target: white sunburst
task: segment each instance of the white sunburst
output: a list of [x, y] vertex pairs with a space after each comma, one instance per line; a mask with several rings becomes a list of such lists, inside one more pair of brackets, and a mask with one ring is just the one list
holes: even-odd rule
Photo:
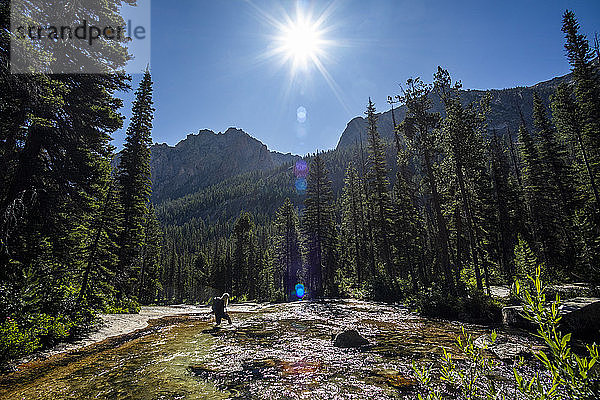
[[279, 18], [270, 12], [260, 9], [254, 4], [250, 2], [258, 12], [260, 17], [273, 27], [275, 31], [270, 37], [271, 45], [267, 51], [258, 57], [264, 61], [273, 60], [283, 66], [288, 66], [290, 71], [290, 84], [297, 78], [307, 79], [315, 69], [320, 73], [345, 109], [347, 108], [339, 87], [331, 75], [326, 66], [332, 62], [330, 54], [335, 48], [340, 46], [340, 40], [329, 37], [334, 29], [332, 15], [338, 3], [334, 0], [319, 13], [315, 13], [313, 8], [304, 6], [299, 0], [296, 4], [294, 16], [282, 9]]

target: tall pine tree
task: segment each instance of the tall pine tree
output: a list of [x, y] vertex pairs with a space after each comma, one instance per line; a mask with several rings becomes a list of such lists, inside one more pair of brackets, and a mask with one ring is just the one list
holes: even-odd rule
[[145, 242], [144, 233], [151, 191], [150, 148], [152, 141], [151, 133], [154, 110], [152, 96], [152, 81], [150, 71], [147, 69], [135, 94], [137, 98], [133, 101], [131, 122], [127, 130], [127, 135], [123, 150], [121, 154], [119, 166], [119, 180], [121, 187], [121, 200], [124, 214], [123, 223], [123, 229], [120, 240], [120, 251], [119, 268], [117, 272], [117, 283], [120, 294], [128, 296], [137, 294], [135, 290], [142, 264], [142, 253]]

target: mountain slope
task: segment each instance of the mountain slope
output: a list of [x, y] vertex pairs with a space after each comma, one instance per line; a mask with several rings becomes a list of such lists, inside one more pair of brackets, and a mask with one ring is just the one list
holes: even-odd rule
[[151, 147], [151, 165], [153, 185], [153, 191], [152, 200], [156, 205], [166, 200], [178, 198], [223, 181], [233, 176], [251, 171], [266, 170], [283, 164], [292, 162], [298, 156], [269, 151], [265, 145], [240, 129], [230, 128], [223, 133], [215, 133], [209, 130], [202, 130], [197, 134], [190, 134], [175, 146], [169, 146], [165, 144], [156, 144]]
[[[570, 81], [570, 74], [563, 76], [528, 87], [520, 87], [498, 90], [494, 89], [489, 91], [491, 96], [490, 109], [488, 116], [488, 128], [504, 132], [507, 126], [515, 136], [520, 124], [520, 109], [528, 127], [532, 128], [532, 108], [534, 91], [538, 93], [548, 107], [549, 98], [560, 83]], [[337, 149], [350, 146], [358, 142], [361, 135], [363, 142], [366, 138], [366, 120], [362, 117], [356, 117], [348, 123], [338, 142]], [[378, 129], [381, 137], [391, 139], [393, 135], [393, 122], [391, 110], [379, 114], [378, 121]], [[481, 100], [488, 91], [478, 90], [461, 90], [460, 94], [463, 104], [467, 104]], [[432, 92], [430, 96], [432, 103], [432, 111], [441, 113], [443, 109], [439, 96]], [[397, 124], [404, 119], [406, 112], [406, 107], [402, 106], [394, 109], [394, 115]]]

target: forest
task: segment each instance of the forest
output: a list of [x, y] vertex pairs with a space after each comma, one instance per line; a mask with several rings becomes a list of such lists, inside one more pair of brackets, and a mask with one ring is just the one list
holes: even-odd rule
[[[376, 107], [370, 100], [365, 113], [368, 123], [364, 136], [351, 147], [310, 154], [293, 166], [283, 166], [267, 172], [254, 172], [234, 177], [193, 194], [157, 205], [156, 211], [165, 231], [162, 249], [159, 298], [168, 302], [203, 301], [218, 293], [230, 292], [239, 299], [282, 301], [295, 300], [294, 287], [298, 282], [307, 286], [307, 297], [354, 297], [387, 301], [415, 300], [422, 311], [456, 316], [466, 308], [486, 312], [490, 285], [509, 284], [532, 273], [537, 260], [544, 265], [543, 278], [553, 282], [598, 282], [598, 201], [595, 133], [598, 122], [598, 45], [591, 46], [579, 32], [574, 15], [567, 13], [564, 20], [565, 46], [572, 69], [570, 81], [560, 83], [548, 100], [534, 93], [532, 104], [517, 105], [521, 119], [519, 131], [488, 129], [489, 97], [468, 104], [460, 100], [461, 85], [439, 66], [432, 83], [410, 78], [402, 87], [402, 93], [388, 98], [391, 105], [406, 105], [406, 117], [395, 125], [393, 140], [382, 139], [378, 132]], [[297, 168], [307, 163], [306, 190], [297, 190], [294, 180], [303, 178]], [[434, 96], [443, 102], [443, 113], [432, 112], [432, 100]], [[533, 128], [526, 123], [523, 109], [532, 110]], [[527, 270], [518, 269], [515, 257], [526, 259]], [[243, 193], [243, 205], [235, 202]]]
[[[489, 97], [469, 104], [460, 100], [461, 83], [439, 66], [431, 81], [411, 77], [389, 99], [390, 106], [406, 106], [406, 118], [394, 122], [394, 139], [379, 137], [377, 108], [369, 98], [366, 107], [367, 128], [360, 140], [346, 149], [315, 152], [290, 165], [239, 175], [182, 198], [151, 204], [152, 179], [150, 166], [154, 109], [152, 72], [147, 69], [135, 93], [125, 146], [117, 153], [110, 136], [125, 123], [117, 92], [131, 90], [127, 74], [10, 74], [8, 32], [0, 32], [0, 362], [51, 346], [86, 330], [97, 313], [137, 312], [142, 304], [201, 304], [227, 291], [234, 301], [283, 302], [305, 299], [346, 298], [408, 303], [427, 315], [497, 321], [498, 307], [489, 295], [492, 285], [507, 285], [534, 273], [540, 263], [542, 279], [549, 282], [586, 282], [597, 292], [600, 281], [600, 204], [598, 188], [600, 177], [600, 84], [598, 39], [592, 44], [580, 33], [576, 16], [568, 10], [563, 17], [564, 46], [571, 73], [569, 82], [560, 84], [548, 100], [534, 94], [532, 106], [533, 129], [527, 126], [523, 113], [518, 132], [488, 129]], [[7, 26], [9, 15], [7, 2], [1, 3], [0, 26]], [[443, 113], [432, 112], [433, 95], [442, 101]], [[245, 196], [242, 204], [228, 201], [234, 192]], [[301, 297], [296, 292], [298, 283], [306, 289]]]

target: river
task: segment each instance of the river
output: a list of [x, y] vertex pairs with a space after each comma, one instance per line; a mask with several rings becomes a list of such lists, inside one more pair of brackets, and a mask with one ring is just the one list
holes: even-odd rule
[[[29, 371], [0, 379], [0, 399], [129, 399], [142, 400], [175, 399], [384, 399], [415, 398], [417, 387], [411, 367], [413, 363], [435, 363], [444, 348], [457, 354], [456, 339], [463, 326], [474, 338], [491, 331], [489, 327], [420, 317], [403, 306], [368, 302], [339, 300], [326, 302], [300, 302], [270, 305], [231, 313], [234, 324], [215, 329], [206, 312], [178, 318], [176, 323], [160, 324], [119, 341], [61, 359], [48, 366], [32, 364]], [[332, 346], [332, 334], [347, 329], [356, 329], [373, 344], [362, 349], [343, 349]], [[533, 343], [532, 339], [517, 332], [507, 332], [500, 329], [500, 333], [526, 346]], [[512, 363], [500, 362], [495, 372], [500, 381], [511, 376]]]

